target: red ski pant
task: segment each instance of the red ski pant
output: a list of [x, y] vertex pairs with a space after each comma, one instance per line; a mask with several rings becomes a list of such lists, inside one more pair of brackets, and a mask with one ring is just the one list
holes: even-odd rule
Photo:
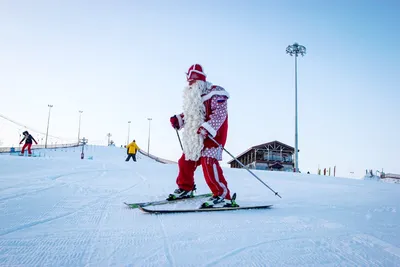
[[188, 191], [193, 189], [194, 185], [194, 173], [198, 166], [202, 166], [204, 177], [208, 186], [212, 192], [214, 196], [220, 196], [226, 199], [231, 199], [230, 192], [228, 188], [227, 182], [223, 174], [223, 172], [219, 164], [218, 160], [208, 157], [200, 157], [198, 161], [185, 160], [185, 156], [184, 153], [178, 162], [179, 172], [176, 181], [177, 184], [180, 189]]
[[24, 154], [25, 149], [27, 148], [28, 150], [28, 154], [32, 154], [31, 149], [32, 144], [30, 143], [25, 143], [23, 147], [22, 146], [21, 154]]

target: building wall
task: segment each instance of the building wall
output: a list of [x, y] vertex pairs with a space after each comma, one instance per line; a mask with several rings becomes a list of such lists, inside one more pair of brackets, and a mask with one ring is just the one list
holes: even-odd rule
[[[280, 171], [293, 172], [293, 153], [288, 153], [287, 150], [283, 152], [275, 150], [253, 149], [244, 154], [237, 158], [241, 162], [247, 167], [251, 169], [264, 170], [270, 170], [269, 166], [277, 162], [284, 166]], [[235, 161], [230, 163], [231, 168], [243, 168]]]

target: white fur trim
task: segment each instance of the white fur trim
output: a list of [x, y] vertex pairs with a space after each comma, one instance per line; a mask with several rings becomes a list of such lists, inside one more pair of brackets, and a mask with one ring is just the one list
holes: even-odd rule
[[222, 96], [226, 96], [228, 98], [230, 97], [229, 93], [227, 91], [223, 90], [215, 90], [217, 91], [212, 91], [209, 93], [203, 96], [202, 97], [203, 102], [208, 100], [214, 96], [217, 95]]
[[180, 114], [178, 115], [176, 115], [176, 116], [178, 120], [179, 125], [179, 129], [181, 129], [183, 126], [184, 122]]
[[202, 125], [202, 127], [206, 129], [212, 136], [213, 137], [215, 137], [217, 132], [216, 131], [216, 130], [211, 127], [211, 125], [206, 122], [205, 121]]
[[191, 70], [190, 72], [189, 70], [188, 77], [190, 77], [193, 72], [196, 73], [197, 73], [206, 77], [206, 74], [203, 72], [195, 70]]
[[199, 64], [194, 64], [193, 67], [193, 69], [188, 71], [187, 75], [188, 79], [191, 75], [193, 71], [194, 72], [204, 76], [205, 77], [207, 77], [205, 73], [197, 70], [196, 69], [195, 70], [196, 66], [200, 66], [200, 67], [203, 71], [203, 67]]

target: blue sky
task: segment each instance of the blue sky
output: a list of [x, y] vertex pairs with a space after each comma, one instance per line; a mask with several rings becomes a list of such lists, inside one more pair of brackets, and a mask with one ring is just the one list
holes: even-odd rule
[[[400, 53], [397, 48], [400, 38], [400, 3], [392, 1], [303, 1], [261, 1], [34, 1], [1, 1], [0, 6], [0, 87], [2, 97], [0, 114], [42, 132], [46, 132], [48, 104], [53, 104], [49, 134], [71, 140], [77, 137], [79, 110], [83, 110], [81, 134], [94, 143], [106, 143], [109, 131], [117, 145], [126, 144], [128, 123], [131, 119], [130, 139], [136, 139], [140, 147], [147, 150], [148, 132], [148, 117], [152, 117], [150, 152], [158, 156], [174, 160], [180, 156], [180, 148], [175, 131], [170, 127], [169, 116], [181, 112], [185, 72], [192, 63], [202, 64], [210, 82], [223, 86], [231, 95], [229, 102], [229, 135], [226, 149], [236, 156], [251, 146], [275, 140], [294, 146], [294, 58], [285, 53], [286, 46], [297, 42], [307, 47], [307, 55], [298, 61], [299, 161], [301, 171], [315, 173], [318, 167], [336, 167], [339, 176], [361, 176], [366, 168], [400, 173], [399, 159], [400, 143], [398, 138], [400, 114], [399, 72]], [[0, 118], [0, 139], [5, 144], [16, 143], [20, 128]], [[223, 164], [231, 159], [225, 154]]]

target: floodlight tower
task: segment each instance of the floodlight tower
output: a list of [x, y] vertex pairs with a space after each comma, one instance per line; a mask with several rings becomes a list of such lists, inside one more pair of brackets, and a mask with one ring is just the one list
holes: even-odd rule
[[131, 121], [128, 121], [128, 131], [127, 142], [127, 146], [130, 142], [130, 127]]
[[148, 156], [151, 154], [149, 152], [151, 151], [149, 150], [150, 148], [150, 125], [152, 118], [147, 118], [149, 122], [149, 126], [148, 137]]
[[78, 146], [80, 142], [80, 135], [81, 121], [81, 116], [83, 112], [84, 111], [79, 110], [79, 119], [78, 134]]
[[48, 136], [49, 126], [50, 118], [51, 108], [54, 106], [52, 105], [48, 104], [49, 109], [48, 118], [47, 128], [46, 135], [45, 144], [45, 148], [47, 148], [47, 144]]
[[286, 49], [286, 53], [293, 57], [294, 54], [295, 62], [295, 161], [294, 170], [295, 172], [299, 172], [298, 153], [298, 121], [297, 100], [297, 59], [298, 55], [300, 55], [304, 56], [306, 53], [306, 49], [304, 46], [297, 44], [299, 43], [294, 43], [293, 45], [289, 45]]

